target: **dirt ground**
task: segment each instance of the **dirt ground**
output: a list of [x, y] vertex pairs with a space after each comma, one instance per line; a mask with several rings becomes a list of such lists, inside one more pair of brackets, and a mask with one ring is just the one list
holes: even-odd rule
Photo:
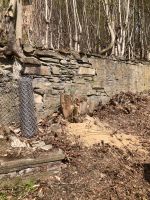
[[[122, 93], [113, 97], [107, 105], [99, 105], [91, 117], [87, 116], [84, 118], [83, 123], [71, 123], [67, 122], [57, 115], [52, 119], [50, 118], [40, 123], [39, 128], [40, 132], [36, 139], [42, 140], [47, 144], [51, 144], [55, 147], [61, 148], [66, 153], [66, 158], [63, 162], [63, 167], [60, 173], [56, 175], [47, 177], [44, 181], [39, 180], [22, 185], [18, 184], [11, 188], [9, 187], [1, 188], [0, 199], [24, 199], [28, 200], [32, 199], [55, 200], [150, 200], [150, 94], [148, 93], [135, 94], [129, 93]], [[55, 129], [53, 129], [51, 124], [55, 124]]]
[[101, 143], [108, 144], [111, 146], [115, 146], [115, 147], [123, 150], [124, 151], [128, 150], [129, 151], [136, 151], [139, 156], [144, 156], [145, 159], [148, 156], [149, 152], [143, 147], [141, 143], [142, 138], [143, 137], [130, 134], [127, 134], [120, 130], [118, 131], [114, 128], [110, 126], [111, 125], [105, 122], [102, 122], [97, 118], [87, 116], [83, 122], [84, 123], [76, 123], [78, 124], [73, 123], [69, 123], [67, 126], [67, 131], [68, 135], [72, 141], [78, 136], [79, 140], [84, 146], [91, 147], [95, 144]]

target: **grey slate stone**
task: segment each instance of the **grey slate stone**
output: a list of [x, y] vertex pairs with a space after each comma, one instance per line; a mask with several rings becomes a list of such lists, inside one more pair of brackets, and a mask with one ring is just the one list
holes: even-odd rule
[[43, 57], [38, 58], [42, 61], [50, 63], [59, 63], [59, 59], [55, 58]]
[[37, 50], [33, 53], [36, 55], [40, 57], [40, 56], [45, 57], [55, 58], [61, 60], [63, 59], [63, 56], [62, 56], [58, 53], [54, 51], [48, 50]]
[[61, 73], [61, 71], [59, 67], [53, 66], [52, 67], [52, 74], [55, 75], [60, 75]]

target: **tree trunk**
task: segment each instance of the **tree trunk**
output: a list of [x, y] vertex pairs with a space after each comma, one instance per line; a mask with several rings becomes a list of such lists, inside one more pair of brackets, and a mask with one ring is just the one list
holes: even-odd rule
[[109, 7], [108, 0], [104, 0], [103, 3], [104, 9], [106, 14], [108, 27], [111, 37], [111, 41], [107, 48], [104, 49], [100, 51], [100, 54], [103, 54], [107, 52], [112, 49], [115, 43], [116, 35], [115, 36], [114, 25], [114, 21], [111, 20], [110, 12]]
[[7, 10], [6, 17], [6, 22], [9, 28], [8, 33], [8, 39], [6, 47], [0, 48], [0, 52], [4, 53], [6, 55], [13, 55], [19, 59], [24, 57], [21, 47], [22, 33], [22, 0], [10, 0], [9, 6]]
[[22, 28], [23, 24], [22, 13], [22, 0], [17, 0], [17, 11], [16, 26], [16, 30], [15, 28], [16, 32], [16, 40], [17, 46], [20, 46], [22, 42]]

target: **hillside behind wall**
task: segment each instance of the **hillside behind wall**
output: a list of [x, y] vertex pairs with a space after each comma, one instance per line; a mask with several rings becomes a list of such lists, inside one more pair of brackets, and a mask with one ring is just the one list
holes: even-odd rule
[[[60, 93], [64, 91], [75, 96], [86, 97], [91, 110], [92, 111], [97, 104], [101, 101], [104, 103], [108, 101], [113, 95], [122, 91], [127, 92], [127, 91], [138, 92], [145, 90], [149, 90], [150, 86], [150, 63], [145, 63], [141, 64], [137, 63], [126, 63], [92, 56], [80, 55], [74, 52], [72, 53], [57, 52], [48, 50], [34, 50], [31, 52], [26, 52], [28, 56], [25, 60], [23, 66], [24, 69], [23, 76], [31, 76], [33, 79], [34, 94], [38, 119], [42, 118], [57, 110], [60, 104]], [[0, 107], [0, 124], [4, 123], [5, 124], [12, 122], [12, 121], [19, 122], [19, 106], [17, 85], [17, 81], [13, 81], [12, 64], [5, 59], [0, 59], [1, 64], [0, 69]]]

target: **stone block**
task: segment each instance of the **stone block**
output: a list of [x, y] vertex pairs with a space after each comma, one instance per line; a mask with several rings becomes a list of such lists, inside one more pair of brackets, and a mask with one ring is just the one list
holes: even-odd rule
[[89, 81], [89, 82], [93, 81], [93, 77], [85, 77], [84, 80]]
[[68, 67], [68, 69], [74, 70], [78, 70], [79, 69], [79, 65], [77, 65], [69, 64]]
[[61, 60], [60, 63], [63, 65], [67, 65], [68, 63], [68, 61], [64, 59], [65, 60]]
[[61, 73], [61, 71], [59, 67], [53, 66], [52, 69], [52, 74], [55, 75], [60, 75]]
[[23, 51], [28, 54], [29, 54], [33, 53], [35, 49], [30, 45], [29, 44], [25, 44], [23, 47]]
[[83, 75], [92, 76], [96, 75], [96, 70], [91, 68], [81, 67], [80, 67], [78, 71], [78, 75]]
[[59, 59], [55, 58], [45, 57], [40, 57], [39, 59], [44, 62], [53, 63], [59, 63]]
[[48, 57], [55, 58], [61, 60], [63, 59], [63, 56], [62, 56], [57, 52], [49, 50], [36, 50], [34, 53], [35, 55], [44, 57]]
[[88, 90], [87, 95], [87, 96], [91, 96], [95, 95], [96, 97], [97, 93], [96, 91], [91, 89], [92, 90]]
[[[47, 78], [45, 82], [40, 81], [40, 79], [40, 78], [34, 80], [33, 78], [33, 86], [35, 93], [37, 93], [41, 95], [43, 95], [48, 92], [50, 91], [48, 90], [51, 90], [52, 85], [51, 81], [50, 83], [48, 79]], [[38, 79], [39, 81], [37, 81]]]
[[58, 90], [52, 90], [51, 93], [53, 95], [59, 95], [60, 93], [60, 91]]
[[43, 107], [43, 97], [42, 96], [38, 94], [34, 94], [34, 100], [37, 113], [38, 112], [40, 112]]
[[42, 96], [38, 94], [34, 94], [34, 98], [35, 104], [42, 104], [43, 102], [43, 97]]
[[65, 87], [65, 85], [61, 84], [55, 84], [57, 85], [53, 85], [53, 89], [58, 90], [63, 90]]
[[31, 75], [36, 75], [47, 76], [51, 76], [51, 74], [50, 67], [46, 66], [42, 65], [44, 66], [34, 67], [25, 67], [24, 74]]
[[92, 87], [93, 89], [98, 90], [104, 90], [104, 86], [103, 88], [102, 84], [98, 83], [100, 84], [93, 84]]
[[39, 77], [41, 78], [34, 78], [32, 82], [33, 88], [43, 88], [51, 85], [51, 84], [47, 78]]
[[90, 64], [85, 63], [81, 63], [80, 65], [79, 63], [79, 67], [92, 68], [92, 65]]
[[89, 60], [87, 56], [86, 55], [82, 57], [82, 62], [85, 63], [89, 63]]
[[85, 84], [85, 80], [82, 78], [75, 78], [73, 82], [74, 82], [78, 84], [83, 84], [84, 85]]
[[54, 82], [56, 83], [61, 82], [59, 78], [57, 77], [53, 77], [53, 82]]
[[34, 88], [34, 91], [35, 93], [40, 95], [44, 95], [46, 91], [45, 90], [36, 88], [35, 90]]
[[72, 60], [71, 59], [70, 64], [75, 65], [79, 64], [78, 63], [77, 60]]
[[22, 57], [21, 62], [25, 64], [37, 65], [41, 65], [40, 59], [39, 61], [37, 58], [33, 57], [26, 57], [24, 58], [23, 59]]

